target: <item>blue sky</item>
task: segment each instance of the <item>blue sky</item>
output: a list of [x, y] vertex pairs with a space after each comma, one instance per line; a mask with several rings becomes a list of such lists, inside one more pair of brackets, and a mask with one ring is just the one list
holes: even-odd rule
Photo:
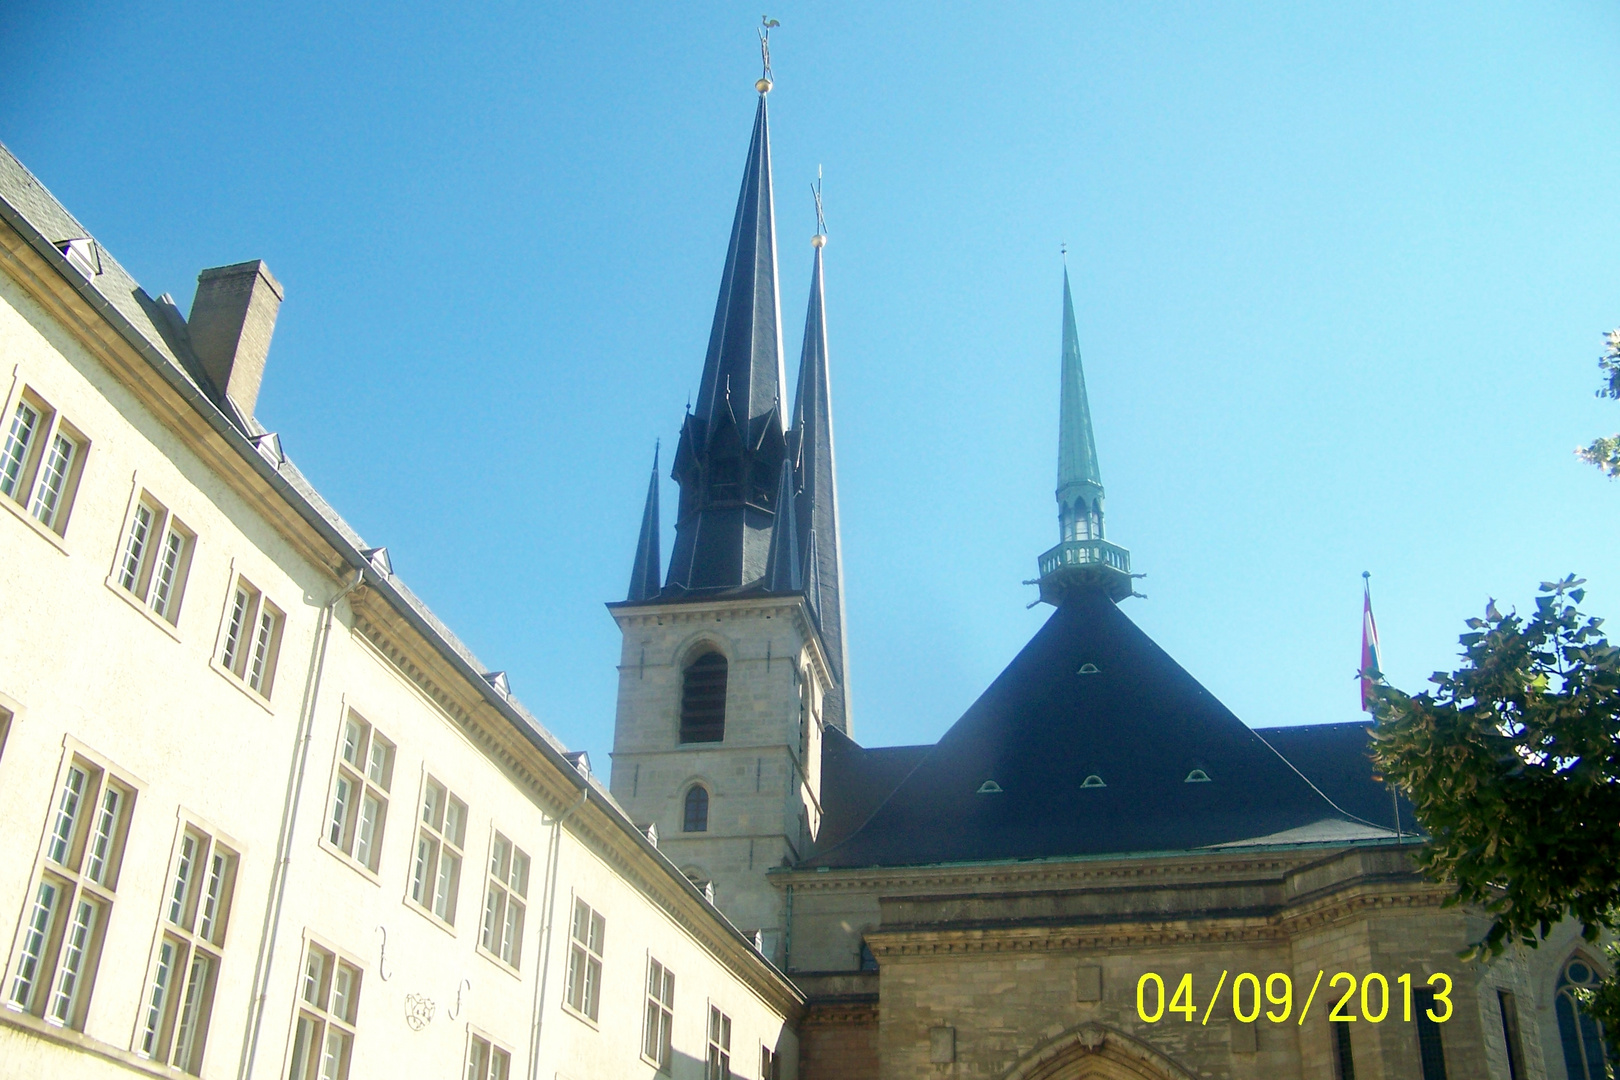
[[[1525, 608], [1539, 581], [1574, 571], [1589, 577], [1591, 611], [1620, 615], [1620, 488], [1572, 457], [1573, 447], [1620, 428], [1620, 404], [1594, 399], [1602, 332], [1620, 324], [1620, 8], [1594, 3], [871, 5], [784, 3], [774, 8], [772, 128], [789, 378], [798, 354], [814, 221], [807, 184], [825, 168], [828, 302], [856, 736], [868, 745], [935, 740], [1001, 669], [1047, 614], [1029, 609], [1036, 555], [1054, 542], [1061, 243], [1066, 241], [1109, 510], [1109, 533], [1148, 575], [1128, 614], [1241, 717], [1255, 726], [1356, 719], [1361, 571], [1372, 571], [1387, 672], [1409, 690], [1454, 661], [1462, 621], [1493, 596]], [[757, 5], [536, 6], [288, 3], [268, 6], [38, 4], [9, 9], [0, 43], [0, 137], [148, 288], [189, 305], [198, 269], [261, 256], [287, 288], [257, 412], [302, 468], [396, 569], [562, 739], [604, 761], [611, 742], [619, 635], [601, 604], [624, 594], [654, 438], [672, 439], [700, 370], [754, 105]]]

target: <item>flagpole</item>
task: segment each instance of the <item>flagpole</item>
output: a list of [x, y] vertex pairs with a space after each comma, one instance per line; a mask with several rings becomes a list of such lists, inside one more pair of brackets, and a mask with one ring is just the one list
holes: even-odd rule
[[[1367, 661], [1369, 640], [1373, 647], [1372, 656], [1375, 662], [1382, 662], [1377, 655], [1377, 644], [1375, 624], [1372, 619], [1370, 596], [1370, 572], [1363, 570], [1364, 590], [1363, 644], [1363, 664]], [[1404, 835], [1400, 818], [1398, 789], [1393, 781], [1387, 781], [1391, 795], [1393, 816], [1396, 829], [1398, 846], [1402, 843]], [[1363, 710], [1372, 714], [1376, 724], [1376, 713], [1370, 706], [1364, 695]]]

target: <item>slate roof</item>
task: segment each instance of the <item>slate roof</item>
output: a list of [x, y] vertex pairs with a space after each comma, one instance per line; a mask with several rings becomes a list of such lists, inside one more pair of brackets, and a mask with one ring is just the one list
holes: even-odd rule
[[816, 840], [817, 850], [826, 850], [836, 845], [860, 827], [934, 747], [927, 745], [863, 748], [837, 728], [829, 726], [825, 730], [823, 741], [821, 799], [824, 813]]
[[[1114, 603], [1095, 590], [1075, 590], [959, 721], [914, 766], [862, 825], [840, 840], [828, 834], [857, 812], [863, 795], [842, 789], [882, 787], [882, 769], [903, 769], [906, 753], [854, 752], [829, 731], [823, 771], [828, 821], [821, 848], [802, 865], [813, 867], [900, 866], [1186, 850], [1248, 841], [1270, 843], [1340, 842], [1387, 837], [1389, 831], [1340, 810], [1141, 631]], [[1301, 741], [1331, 758], [1334, 738]], [[1331, 771], [1351, 791], [1351, 769]], [[1082, 787], [1088, 775], [1101, 778], [1102, 787]], [[1200, 769], [1209, 782], [1187, 782]], [[1001, 790], [980, 793], [988, 781]]]
[[[1256, 733], [1287, 759], [1341, 809], [1354, 816], [1387, 828], [1395, 828], [1395, 807], [1390, 788], [1376, 776], [1370, 753], [1370, 721], [1363, 721], [1257, 729]], [[1404, 796], [1399, 799], [1400, 828], [1409, 835], [1415, 831], [1415, 815], [1410, 803]]]

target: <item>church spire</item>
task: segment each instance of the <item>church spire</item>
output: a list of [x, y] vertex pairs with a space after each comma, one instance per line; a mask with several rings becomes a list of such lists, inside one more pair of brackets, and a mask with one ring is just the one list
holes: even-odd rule
[[1041, 600], [1058, 605], [1068, 590], [1076, 586], [1099, 588], [1116, 601], [1132, 594], [1129, 551], [1104, 539], [1103, 489], [1082, 366], [1070, 283], [1065, 259], [1063, 278], [1063, 312], [1059, 446], [1056, 497], [1059, 511], [1060, 543], [1039, 558]]
[[822, 218], [818, 179], [815, 195], [819, 229], [812, 239], [814, 254], [811, 285], [794, 407], [792, 446], [799, 468], [798, 523], [801, 536], [799, 547], [814, 563], [804, 573], [805, 589], [820, 627], [836, 686], [827, 694], [824, 704], [824, 720], [848, 734], [847, 651], [844, 636], [844, 608], [841, 592], [842, 575], [824, 297], [823, 252], [827, 237]]
[[782, 391], [784, 382], [767, 104], [771, 81], [762, 76], [754, 125], [695, 409], [685, 420], [672, 471], [682, 490], [666, 590], [682, 593], [714, 592], [756, 586], [764, 576], [774, 517], [778, 471], [786, 452]]
[[655, 453], [627, 598], [628, 602], [642, 602], [656, 597], [660, 590], [660, 514], [659, 501], [658, 448], [655, 443]]

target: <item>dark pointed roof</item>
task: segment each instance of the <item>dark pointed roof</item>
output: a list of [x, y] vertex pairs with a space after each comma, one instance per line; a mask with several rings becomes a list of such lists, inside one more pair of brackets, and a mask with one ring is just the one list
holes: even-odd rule
[[813, 555], [816, 564], [804, 574], [807, 587], [813, 582], [815, 593], [812, 600], [836, 684], [824, 698], [823, 721], [848, 733], [847, 660], [842, 593], [842, 572], [824, 294], [823, 253], [825, 238], [818, 233], [815, 253], [796, 393], [791, 445], [799, 468], [798, 520], [801, 550]]
[[792, 463], [784, 458], [781, 467], [776, 503], [779, 510], [770, 545], [764, 587], [771, 592], [798, 592], [802, 587], [802, 563], [799, 552]]
[[[1256, 729], [1256, 733], [1305, 775], [1318, 789], [1346, 813], [1390, 829], [1396, 828], [1396, 798], [1387, 784], [1378, 777], [1371, 756], [1371, 720]], [[1405, 796], [1399, 796], [1399, 826], [1409, 836], [1416, 831], [1415, 811]]]
[[1073, 590], [1023, 650], [861, 827], [841, 843], [812, 857], [806, 865], [850, 867], [1055, 858], [1136, 852], [1180, 851], [1224, 844], [1345, 841], [1389, 835], [1343, 814], [1096, 590]]
[[784, 380], [778, 309], [777, 267], [766, 96], [761, 92], [695, 410], [686, 416], [671, 472], [682, 488], [665, 594], [725, 592], [757, 586], [765, 571], [775, 507], [772, 500], [780, 463], [787, 453], [781, 397]]
[[766, 95], [760, 93], [749, 150], [694, 414], [702, 420], [713, 421], [728, 404], [737, 421], [754, 435], [760, 422], [774, 411], [780, 425], [782, 388], [785, 381], [778, 315], [779, 304], [773, 199]]
[[642, 602], [656, 597], [660, 590], [660, 529], [658, 449], [655, 445], [655, 452], [627, 597], [627, 602]]

